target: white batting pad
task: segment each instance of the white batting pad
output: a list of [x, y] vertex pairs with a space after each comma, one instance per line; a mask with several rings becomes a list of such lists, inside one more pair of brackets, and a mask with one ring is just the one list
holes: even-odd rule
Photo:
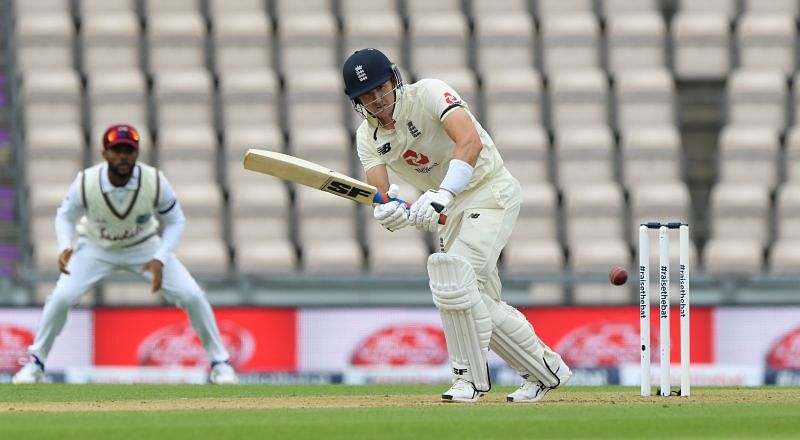
[[435, 253], [430, 256], [427, 263], [433, 300], [440, 312], [454, 376], [471, 382], [478, 391], [488, 392], [491, 387], [487, 362], [489, 342], [492, 334], [492, 323], [489, 312], [480, 295], [474, 270], [466, 259], [445, 253]]
[[494, 327], [494, 332], [491, 338], [490, 347], [495, 352], [524, 378], [528, 380], [536, 379], [542, 382], [545, 386], [554, 388], [560, 385], [561, 380], [556, 373], [562, 364], [561, 357], [541, 341], [535, 333], [532, 326], [520, 311], [503, 302], [496, 302], [487, 298], [486, 302]]

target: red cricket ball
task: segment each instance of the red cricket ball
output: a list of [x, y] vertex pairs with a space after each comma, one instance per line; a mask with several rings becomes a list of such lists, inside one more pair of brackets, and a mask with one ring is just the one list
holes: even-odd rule
[[626, 270], [621, 267], [614, 267], [609, 273], [609, 279], [612, 284], [617, 286], [625, 284], [628, 278], [628, 274]]

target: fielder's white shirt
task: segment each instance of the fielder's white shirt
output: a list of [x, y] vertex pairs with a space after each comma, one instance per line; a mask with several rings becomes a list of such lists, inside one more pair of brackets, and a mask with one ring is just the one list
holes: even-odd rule
[[[160, 245], [153, 257], [164, 263], [168, 256], [173, 252], [179, 241], [184, 229], [185, 218], [174, 191], [165, 177], [159, 172], [159, 188], [158, 203], [154, 208], [153, 214], [158, 214], [164, 226]], [[57, 239], [60, 252], [72, 246], [76, 224], [85, 213], [81, 197], [81, 173], [79, 173], [57, 211], [55, 223]], [[100, 171], [100, 190], [120, 205], [127, 204], [139, 186], [141, 171], [138, 164], [134, 167], [132, 177], [125, 186], [117, 187], [112, 184], [108, 177], [108, 164], [102, 164]]]
[[398, 91], [392, 118], [396, 121], [394, 129], [385, 129], [379, 126], [373, 117], [362, 122], [357, 131], [356, 140], [358, 154], [365, 171], [377, 165], [384, 164], [401, 178], [421, 191], [438, 188], [446, 174], [453, 152], [454, 142], [445, 131], [443, 123], [454, 109], [463, 108], [470, 116], [483, 144], [472, 178], [465, 190], [473, 188], [503, 167], [503, 162], [492, 139], [470, 112], [455, 90], [442, 81], [435, 79], [423, 79], [413, 84], [405, 85], [403, 94]]

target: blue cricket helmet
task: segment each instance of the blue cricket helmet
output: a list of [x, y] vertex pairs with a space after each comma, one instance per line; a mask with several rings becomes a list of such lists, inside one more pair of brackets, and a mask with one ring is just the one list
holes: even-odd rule
[[360, 96], [378, 87], [395, 76], [399, 82], [401, 81], [399, 73], [395, 65], [389, 60], [387, 56], [378, 49], [370, 48], [355, 51], [345, 62], [342, 70], [345, 87], [344, 92], [351, 100], [355, 101]]

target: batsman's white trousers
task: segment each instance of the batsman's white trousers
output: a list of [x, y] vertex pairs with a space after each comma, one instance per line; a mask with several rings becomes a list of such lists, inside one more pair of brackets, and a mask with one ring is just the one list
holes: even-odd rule
[[[78, 304], [81, 297], [98, 282], [116, 270], [125, 270], [140, 274], [147, 279], [153, 278], [149, 272], [144, 274], [140, 272], [144, 264], [150, 261], [158, 248], [160, 240], [158, 236], [132, 247], [119, 250], [106, 250], [94, 244], [86, 238], [80, 238], [66, 267], [70, 274], [61, 274], [53, 291], [46, 301], [38, 326], [34, 343], [29, 348], [29, 352], [45, 362], [55, 340], [65, 325], [69, 309]], [[160, 293], [169, 301], [187, 312], [193, 327], [212, 361], [226, 361], [229, 356], [223, 345], [212, 309], [200, 287], [185, 267], [174, 255], [170, 254], [163, 267], [162, 287]]]
[[490, 348], [526, 378], [532, 376], [540, 380], [547, 386], [557, 386], [558, 379], [552, 372], [561, 364], [561, 358], [539, 339], [533, 328], [519, 311], [502, 301], [502, 286], [497, 267], [498, 258], [509, 239], [519, 214], [521, 202], [521, 185], [504, 167], [484, 183], [460, 195], [447, 209], [447, 224], [439, 230], [444, 250], [448, 253], [460, 256], [467, 260], [475, 270], [479, 290], [491, 314], [494, 327]]

